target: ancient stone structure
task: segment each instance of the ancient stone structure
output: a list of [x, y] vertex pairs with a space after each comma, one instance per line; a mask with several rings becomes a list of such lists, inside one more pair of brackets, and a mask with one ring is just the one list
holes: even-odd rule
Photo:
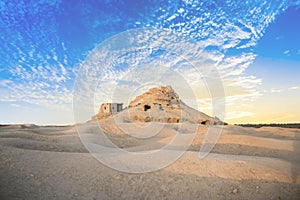
[[100, 108], [99, 111], [99, 113], [105, 113], [110, 114], [120, 112], [122, 109], [123, 103], [103, 103]]
[[101, 104], [101, 105], [97, 115], [93, 116], [92, 119], [100, 119], [104, 117], [110, 116], [112, 114], [117, 113], [121, 111], [122, 111], [123, 103], [105, 103]]
[[113, 115], [122, 121], [128, 123], [136, 121], [145, 122], [150, 122], [152, 121], [168, 123], [175, 123], [188, 122], [198, 124], [207, 125], [211, 125], [222, 124], [224, 123], [217, 118], [211, 117], [199, 111], [188, 106], [183, 102], [181, 101], [179, 97], [176, 93], [171, 86], [164, 86], [156, 88], [152, 88], [148, 91], [138, 96], [133, 100], [129, 103], [128, 108], [122, 110], [122, 104], [116, 104], [110, 103], [102, 104], [97, 115], [96, 115], [91, 119], [101, 119], [107, 117], [109, 117]]

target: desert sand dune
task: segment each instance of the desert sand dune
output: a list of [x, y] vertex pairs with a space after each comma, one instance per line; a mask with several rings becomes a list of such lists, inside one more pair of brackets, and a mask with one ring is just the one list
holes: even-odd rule
[[[1, 199], [197, 199], [300, 199], [300, 180], [299, 139], [300, 129], [292, 129], [264, 127], [258, 129], [233, 126], [225, 126], [221, 136], [210, 154], [203, 159], [199, 159], [199, 150], [208, 127], [200, 125], [192, 144], [184, 155], [171, 165], [158, 171], [141, 174], [135, 174], [120, 172], [109, 168], [98, 161], [84, 148], [74, 126], [66, 127], [45, 127], [12, 125], [14, 126], [0, 126], [0, 195]], [[166, 124], [161, 131], [149, 138], [137, 138], [125, 133], [113, 124], [106, 121], [101, 124], [108, 138], [122, 148], [131, 151], [146, 151], [160, 148], [170, 142], [178, 129], [178, 124]], [[91, 133], [80, 135], [91, 140], [98, 139]], [[137, 162], [136, 165], [143, 164]]]

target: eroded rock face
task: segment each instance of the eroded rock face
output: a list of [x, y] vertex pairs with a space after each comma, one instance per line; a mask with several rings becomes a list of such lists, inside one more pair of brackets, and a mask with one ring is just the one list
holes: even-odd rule
[[146, 111], [151, 109], [156, 108], [160, 110], [165, 110], [180, 109], [180, 101], [179, 97], [172, 88], [171, 86], [162, 87], [164, 86], [157, 88], [153, 88], [139, 96], [137, 96], [134, 100], [130, 102], [129, 107], [135, 107], [140, 109], [141, 110]]
[[[143, 94], [138, 96], [130, 102], [128, 108], [119, 113], [117, 113], [113, 116], [104, 116], [107, 117], [116, 117], [124, 122], [128, 123], [136, 121], [145, 122], [152, 122], [150, 121], [169, 123], [179, 123], [187, 121], [187, 122], [206, 125], [223, 124], [218, 118], [213, 118], [199, 111], [188, 106], [183, 102], [181, 101], [179, 97], [176, 93], [171, 86], [161, 86], [163, 87], [153, 88]], [[98, 116], [97, 119], [101, 119]]]
[[128, 111], [127, 119], [131, 121], [138, 121], [147, 122], [154, 121], [168, 123], [180, 123], [186, 121], [199, 124], [207, 125], [222, 124], [222, 123], [219, 119], [211, 117], [188, 106], [183, 102], [180, 99], [178, 95], [171, 86], [161, 86], [163, 87], [153, 88], [146, 92], [138, 96], [130, 102], [127, 112]]

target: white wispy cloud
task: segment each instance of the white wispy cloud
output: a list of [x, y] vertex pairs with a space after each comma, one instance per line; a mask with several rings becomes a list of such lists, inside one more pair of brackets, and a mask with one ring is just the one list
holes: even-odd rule
[[290, 50], [286, 50], [282, 53], [288, 56], [290, 56]]
[[11, 103], [10, 106], [18, 108], [22, 107], [21, 106], [21, 105], [13, 103]]
[[278, 93], [282, 92], [282, 89], [277, 89], [273, 88], [269, 91], [272, 93]]
[[291, 90], [299, 90], [300, 88], [299, 86], [294, 86], [287, 89]]
[[51, 64], [47, 62], [47, 58], [41, 57], [42, 65], [35, 66], [33, 63], [30, 67], [30, 60], [34, 58], [35, 50], [28, 52], [29, 56], [24, 59], [19, 60], [20, 64], [7, 70], [11, 75], [9, 79], [4, 79], [0, 80], [1, 94], [0, 101], [12, 102], [17, 101], [26, 102], [30, 104], [34, 104], [44, 106], [49, 108], [54, 107], [70, 107], [72, 100], [72, 89], [70, 86], [66, 86], [65, 83], [71, 81], [72, 69], [65, 66], [58, 60], [57, 60], [55, 65]]
[[272, 88], [268, 90], [264, 90], [264, 93], [280, 93], [290, 91], [300, 90], [300, 87], [298, 86], [291, 86], [293, 87], [279, 88]]
[[227, 112], [226, 115], [226, 120], [238, 119], [241, 118], [245, 117], [254, 116], [255, 114], [256, 113], [248, 112], [238, 111], [235, 111], [231, 112]]

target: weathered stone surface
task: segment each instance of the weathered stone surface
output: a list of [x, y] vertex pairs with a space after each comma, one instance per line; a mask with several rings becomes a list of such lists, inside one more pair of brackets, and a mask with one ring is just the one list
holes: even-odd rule
[[[213, 118], [188, 106], [183, 102], [181, 101], [179, 97], [176, 93], [171, 86], [161, 86], [163, 87], [153, 88], [143, 94], [138, 96], [130, 102], [128, 108], [119, 113], [116, 113], [115, 116], [127, 123], [135, 121], [146, 122], [157, 121], [155, 122], [174, 123], [180, 123], [186, 121], [199, 124], [208, 125], [223, 124], [218, 118]], [[107, 115], [98, 115], [96, 119], [99, 119], [107, 117]]]
[[139, 96], [137, 96], [134, 100], [130, 102], [129, 107], [135, 107], [140, 109], [141, 110], [147, 111], [148, 109], [155, 108], [161, 110], [166, 110], [179, 109], [180, 107], [180, 101], [179, 97], [172, 88], [171, 86], [167, 86], [165, 87], [153, 88]]

